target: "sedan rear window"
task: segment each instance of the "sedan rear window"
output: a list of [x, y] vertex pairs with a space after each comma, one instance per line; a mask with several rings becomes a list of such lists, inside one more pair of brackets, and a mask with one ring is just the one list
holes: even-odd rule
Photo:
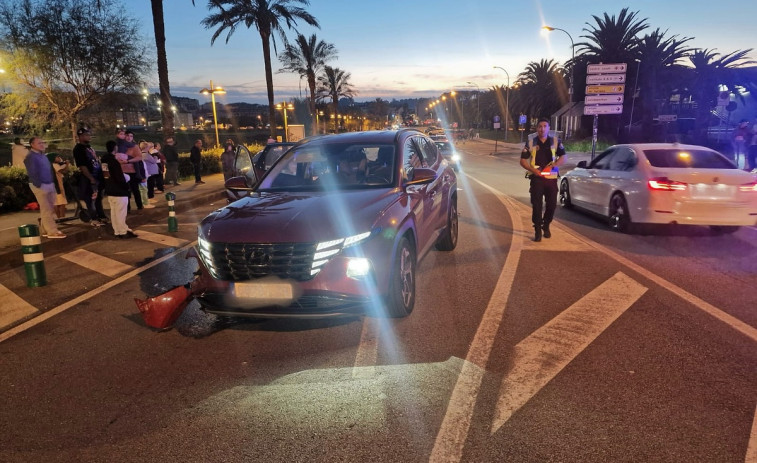
[[729, 160], [719, 153], [709, 150], [696, 150], [674, 149], [653, 149], [645, 150], [644, 153], [652, 166], [656, 167], [671, 168], [695, 168], [718, 169], [733, 169], [737, 167]]

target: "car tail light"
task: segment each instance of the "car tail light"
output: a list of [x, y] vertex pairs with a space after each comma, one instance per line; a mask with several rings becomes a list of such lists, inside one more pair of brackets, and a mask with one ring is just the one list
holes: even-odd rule
[[757, 192], [757, 182], [752, 182], [754, 183], [749, 183], [738, 186], [740, 191], [749, 192]]
[[675, 191], [679, 191], [686, 190], [688, 185], [685, 183], [671, 180], [666, 177], [656, 177], [648, 180], [648, 185], [651, 190]]

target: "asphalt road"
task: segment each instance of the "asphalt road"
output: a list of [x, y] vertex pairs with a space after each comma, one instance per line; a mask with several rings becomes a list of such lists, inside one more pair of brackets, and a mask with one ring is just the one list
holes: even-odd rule
[[[559, 209], [552, 239], [532, 243], [526, 183], [512, 146], [491, 157], [492, 146], [472, 141], [460, 147], [466, 159], [459, 181], [460, 236], [458, 248], [450, 253], [432, 251], [419, 266], [416, 311], [401, 321], [364, 318], [322, 321], [283, 320], [231, 322], [202, 313], [193, 302], [171, 331], [157, 332], [145, 326], [133, 302], [189, 280], [196, 263], [183, 258], [196, 236], [193, 227], [184, 227], [169, 239], [164, 224], [139, 228], [143, 238], [126, 241], [103, 239], [83, 245], [74, 256], [64, 254], [47, 257], [48, 287], [27, 289], [22, 268], [0, 274], [0, 283], [11, 292], [2, 298], [20, 298], [44, 313], [25, 328], [0, 335], [0, 462], [291, 461], [642, 462], [757, 462], [755, 407], [757, 403], [757, 265], [754, 230], [744, 229], [731, 236], [713, 236], [703, 227], [647, 229], [636, 235], [613, 234], [599, 219]], [[198, 220], [214, 206], [208, 206], [183, 215]]]

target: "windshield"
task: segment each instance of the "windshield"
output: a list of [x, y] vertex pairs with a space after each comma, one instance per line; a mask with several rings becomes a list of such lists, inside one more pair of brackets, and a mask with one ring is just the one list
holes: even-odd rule
[[333, 189], [360, 189], [392, 186], [394, 179], [394, 145], [388, 144], [313, 143], [304, 144], [290, 150], [271, 169], [260, 184], [258, 191], [299, 191]]
[[732, 162], [722, 155], [712, 150], [688, 150], [677, 148], [670, 148], [668, 149], [655, 149], [643, 150], [646, 156], [653, 167], [677, 168], [695, 168], [718, 169], [732, 169], [737, 168]]

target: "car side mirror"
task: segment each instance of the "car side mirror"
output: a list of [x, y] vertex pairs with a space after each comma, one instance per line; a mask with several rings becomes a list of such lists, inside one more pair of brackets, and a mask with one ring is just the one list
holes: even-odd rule
[[412, 178], [405, 183], [406, 186], [411, 185], [427, 184], [433, 182], [437, 177], [435, 169], [425, 168], [414, 168]]
[[587, 167], [587, 161], [583, 160], [581, 161], [579, 161], [576, 166], [578, 168], [582, 168], [586, 169]]
[[224, 185], [226, 189], [234, 191], [252, 191], [252, 188], [249, 187], [246, 182], [246, 177], [242, 176], [232, 177], [227, 180]]

